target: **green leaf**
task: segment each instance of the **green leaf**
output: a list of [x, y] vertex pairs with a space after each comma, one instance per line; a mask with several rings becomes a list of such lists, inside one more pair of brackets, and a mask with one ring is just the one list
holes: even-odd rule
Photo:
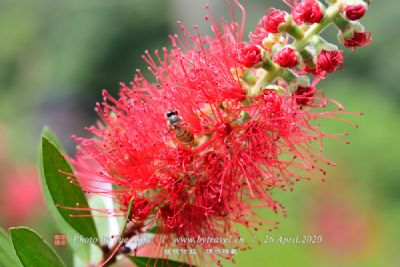
[[[73, 242], [74, 238], [80, 235], [73, 227], [66, 222], [61, 214], [55, 205], [46, 183], [43, 169], [42, 150], [40, 146], [39, 152], [40, 151], [39, 155], [40, 169], [41, 173], [42, 185], [43, 190], [45, 199], [51, 214], [55, 220], [57, 228], [66, 235], [67, 239], [67, 243], [70, 248], [74, 251], [75, 255], [79, 256], [84, 262], [88, 263], [90, 260], [91, 245], [87, 243], [79, 242]], [[42, 135], [52, 142], [61, 151], [63, 151], [61, 144], [55, 135], [48, 127], [44, 127]]]
[[31, 229], [24, 227], [20, 227], [16, 228], [10, 228], [10, 233], [12, 241], [15, 251], [21, 262], [25, 267], [65, 267], [65, 265], [61, 259], [51, 247], [35, 232]]
[[67, 178], [67, 175], [60, 172], [61, 171], [71, 174], [73, 173], [71, 167], [54, 143], [50, 142], [46, 136], [42, 136], [41, 149], [41, 155], [43, 171], [43, 185], [47, 188], [54, 203], [57, 207], [58, 211], [66, 222], [79, 233], [83, 236], [89, 238], [98, 238], [94, 222], [92, 217], [73, 218], [76, 217], [91, 215], [91, 211], [73, 210], [67, 209], [64, 207], [72, 208], [76, 207], [76, 203], [79, 203], [80, 207], [88, 207], [88, 202], [82, 190], [79, 186], [70, 184]]
[[8, 233], [6, 233], [0, 226], [0, 266], [14, 267], [18, 267], [22, 266], [15, 253], [9, 238]]
[[196, 267], [193, 265], [191, 265], [184, 263], [176, 261], [163, 259], [157, 259], [145, 257], [139, 257], [129, 256], [129, 259], [138, 267], [154, 266], [155, 267]]
[[[92, 244], [83, 242], [75, 241], [75, 238], [78, 238], [84, 234], [77, 231], [70, 223], [70, 221], [65, 220], [65, 218], [61, 212], [60, 208], [56, 208], [50, 189], [47, 185], [46, 179], [44, 174], [42, 146], [43, 146], [43, 141], [40, 145], [39, 161], [41, 173], [42, 185], [45, 198], [49, 209], [55, 220], [58, 229], [67, 236], [67, 243], [70, 248], [74, 251], [75, 255], [79, 256], [84, 262], [89, 263], [91, 256], [91, 251], [96, 248]], [[42, 133], [42, 137], [44, 137], [48, 140], [60, 151], [64, 151], [61, 144], [58, 139], [52, 131], [48, 127], [45, 127]], [[78, 187], [74, 188], [81, 191], [79, 187], [69, 184], [68, 187]], [[81, 218], [74, 218], [74, 220], [81, 220]], [[67, 179], [63, 175], [62, 180]], [[88, 220], [92, 220], [92, 218], [85, 218]], [[71, 212], [67, 213], [71, 215]]]
[[56, 135], [48, 126], [44, 126], [42, 132], [42, 136], [46, 137], [49, 141], [53, 143], [59, 151], [64, 152], [65, 152], [62, 145], [60, 141], [56, 136]]

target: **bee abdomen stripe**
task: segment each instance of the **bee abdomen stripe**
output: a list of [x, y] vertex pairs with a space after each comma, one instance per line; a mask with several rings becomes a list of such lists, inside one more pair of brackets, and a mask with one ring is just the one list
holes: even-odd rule
[[176, 133], [176, 138], [180, 141], [185, 143], [189, 143], [193, 142], [194, 138], [194, 135], [188, 131], [184, 129], [178, 128], [180, 129], [176, 129], [175, 135]]

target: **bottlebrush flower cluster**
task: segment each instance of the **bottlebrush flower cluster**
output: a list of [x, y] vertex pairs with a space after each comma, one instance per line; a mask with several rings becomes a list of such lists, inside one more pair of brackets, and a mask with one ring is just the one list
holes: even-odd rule
[[[369, 44], [370, 35], [357, 20], [363, 16], [368, 6], [363, 0], [347, 0], [327, 1], [327, 6], [316, 0], [287, 1], [292, 13], [269, 8], [248, 41], [243, 40], [246, 13], [239, 3], [235, 2], [244, 17], [239, 24], [235, 19], [235, 8], [231, 7], [234, 19], [232, 23], [217, 22], [210, 12], [207, 19], [215, 35], [202, 37], [197, 31], [193, 35], [182, 25], [183, 37], [171, 36], [172, 48], [145, 54], [144, 58], [155, 78], [155, 83], [148, 81], [138, 69], [131, 85], [122, 84], [118, 99], [113, 97], [107, 91], [103, 92], [104, 101], [96, 107], [102, 121], [88, 129], [94, 134], [92, 138], [77, 138], [78, 152], [73, 162], [78, 180], [87, 193], [112, 197], [118, 205], [117, 213], [126, 213], [131, 198], [133, 202], [131, 220], [139, 232], [156, 226], [156, 245], [160, 247], [180, 247], [197, 249], [199, 255], [212, 248], [247, 248], [247, 244], [175, 242], [177, 237], [239, 237], [237, 225], [243, 225], [251, 230], [272, 229], [276, 224], [257, 216], [257, 210], [263, 207], [273, 211], [285, 213], [283, 206], [271, 197], [271, 190], [292, 188], [294, 181], [324, 176], [323, 164], [335, 165], [312, 147], [311, 142], [328, 137], [337, 138], [344, 134], [326, 134], [313, 121], [318, 118], [335, 118], [336, 114], [345, 113], [344, 108], [333, 100], [325, 98], [316, 87], [319, 80], [343, 67], [343, 52], [319, 35], [329, 25], [335, 25], [339, 31], [339, 40], [344, 46], [353, 48]], [[187, 256], [187, 261], [196, 265], [201, 257]], [[219, 256], [231, 258], [231, 256], [210, 254], [212, 260], [219, 262]], [[337, 108], [320, 112], [330, 103]]]

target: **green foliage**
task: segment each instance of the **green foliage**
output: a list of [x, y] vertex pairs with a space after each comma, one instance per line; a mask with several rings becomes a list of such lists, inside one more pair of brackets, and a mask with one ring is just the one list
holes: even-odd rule
[[37, 233], [30, 229], [25, 227], [21, 227], [17, 228], [11, 228], [10, 233], [12, 241], [15, 251], [21, 262], [25, 267], [64, 267], [65, 265], [61, 259], [56, 253]]
[[65, 152], [60, 141], [56, 136], [54, 132], [47, 126], [44, 126], [42, 132], [42, 136], [43, 136], [48, 139], [49, 142], [53, 143], [53, 144], [59, 151], [63, 153]]
[[78, 186], [71, 184], [64, 173], [73, 174], [72, 169], [57, 147], [44, 136], [42, 136], [42, 159], [44, 179], [44, 186], [46, 186], [49, 191], [53, 201], [56, 206], [60, 206], [58, 210], [64, 219], [66, 221], [77, 231], [84, 236], [90, 238], [97, 238], [97, 233], [92, 217], [74, 218], [74, 216], [90, 215], [90, 211], [85, 211], [65, 209], [64, 207], [68, 207], [75, 208], [78, 202], [80, 207], [88, 207], [88, 203], [82, 189]]
[[21, 265], [15, 253], [11, 243], [8, 234], [3, 230], [5, 229], [0, 228], [0, 266], [15, 267], [20, 267]]
[[[67, 181], [67, 177], [58, 171], [61, 170], [72, 173], [72, 169], [59, 151], [63, 151], [61, 144], [57, 138], [49, 128], [45, 127], [42, 134], [42, 138], [40, 158], [40, 164], [42, 184], [45, 197], [48, 207], [54, 218], [57, 224], [57, 228], [67, 236], [68, 244], [77, 255], [85, 262], [89, 262], [90, 258], [90, 244], [79, 242], [72, 242], [77, 235], [97, 237], [97, 232], [92, 217], [82, 218], [71, 218], [69, 214], [82, 214], [83, 212], [72, 211], [61, 208], [56, 208], [56, 203], [68, 207], [74, 207], [76, 202], [87, 206], [87, 201], [80, 187], [71, 184]], [[46, 167], [45, 165], [45, 159], [47, 159]], [[79, 228], [83, 225], [84, 228]], [[84, 212], [87, 214], [90, 212]]]

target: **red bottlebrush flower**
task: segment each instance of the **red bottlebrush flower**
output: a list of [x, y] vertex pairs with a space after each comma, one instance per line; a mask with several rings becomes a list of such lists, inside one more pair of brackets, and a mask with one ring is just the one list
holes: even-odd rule
[[35, 167], [26, 167], [20, 166], [16, 169], [8, 172], [3, 171], [1, 178], [2, 181], [0, 193], [0, 211], [3, 216], [1, 221], [5, 225], [13, 225], [25, 223], [31, 220], [42, 211], [42, 207], [44, 207], [39, 182]]
[[316, 92], [316, 90], [315, 88], [311, 86], [307, 87], [302, 87], [300, 85], [294, 93], [294, 97], [297, 104], [301, 106], [306, 106], [312, 103], [314, 99], [313, 97]]
[[324, 76], [328, 73], [331, 73], [337, 70], [338, 70], [342, 69], [344, 60], [343, 57], [343, 51], [332, 51], [322, 50], [318, 56], [317, 61], [317, 68], [316, 73], [320, 75]]
[[345, 14], [348, 19], [353, 21], [358, 20], [362, 18], [366, 12], [366, 5], [362, 4], [357, 4], [359, 5], [347, 5], [345, 9]]
[[[177, 36], [171, 37], [173, 50], [163, 49], [162, 57], [157, 51], [153, 58], [147, 51], [144, 57], [157, 80], [158, 84], [150, 84], [139, 71], [130, 87], [123, 85], [117, 100], [104, 91], [104, 102], [96, 108], [103, 122], [89, 129], [96, 136], [90, 139], [76, 138], [79, 148], [74, 164], [77, 178], [86, 192], [111, 196], [118, 204], [115, 214], [126, 213], [129, 200], [134, 199], [131, 218], [139, 230], [156, 225], [158, 232], [167, 238], [161, 246], [187, 248], [187, 244], [174, 242], [174, 238], [195, 237], [239, 237], [234, 224], [239, 223], [253, 228], [260, 223], [267, 225], [262, 229], [271, 229], [267, 222], [255, 218], [250, 206], [240, 199], [251, 198], [244, 185], [237, 154], [230, 153], [234, 150], [230, 142], [236, 141], [234, 122], [240, 117], [241, 107], [244, 91], [235, 69], [238, 65], [230, 47], [237, 47], [242, 43], [242, 29], [233, 24], [222, 23], [222, 29], [215, 22], [212, 26], [216, 35], [215, 38], [195, 36], [183, 43]], [[205, 241], [196, 245], [196, 249], [203, 251], [216, 245]], [[193, 141], [190, 145], [183, 141], [188, 134], [193, 135]], [[173, 117], [166, 118], [165, 113], [172, 110], [176, 111]], [[113, 189], [105, 189], [100, 184], [114, 184]], [[264, 204], [270, 209], [272, 201]], [[230, 244], [217, 244], [222, 248]], [[263, 190], [263, 199], [268, 197]], [[225, 111], [219, 113], [222, 105]], [[248, 55], [252, 55], [250, 48]], [[189, 35], [182, 26], [183, 31]]]
[[303, 0], [303, 1], [295, 5], [292, 11], [292, 16], [294, 21], [299, 25], [303, 24], [304, 23], [319, 23], [322, 19], [324, 16], [323, 11], [317, 1], [313, 0]]
[[251, 67], [260, 62], [261, 60], [261, 52], [260, 48], [255, 45], [251, 44], [247, 44], [242, 46], [238, 49], [237, 56], [237, 61], [241, 64], [247, 67]]
[[[267, 77], [271, 72], [260, 77], [256, 71], [248, 70], [258, 80], [253, 86], [243, 80], [242, 66], [238, 62], [246, 66], [252, 66], [261, 60], [260, 49], [252, 43], [241, 48], [244, 23], [217, 22], [211, 13], [208, 20], [216, 36], [203, 38], [199, 33], [191, 34], [181, 25], [185, 37], [171, 36], [172, 50], [157, 51], [152, 55], [146, 51], [143, 57], [155, 79], [156, 83], [152, 85], [138, 70], [132, 83], [128, 86], [123, 84], [117, 99], [103, 91], [103, 102], [95, 107], [102, 121], [88, 129], [94, 134], [93, 138], [75, 138], [78, 144], [77, 157], [72, 160], [76, 176], [85, 192], [110, 197], [117, 203], [116, 209], [105, 213], [125, 216], [128, 210], [128, 204], [133, 199], [130, 227], [134, 227], [134, 234], [156, 226], [156, 247], [161, 248], [195, 248], [199, 256], [188, 255], [186, 259], [190, 264], [197, 264], [197, 260], [203, 256], [206, 249], [218, 247], [225, 250], [233, 244], [203, 242], [197, 238], [216, 238], [240, 237], [237, 228], [238, 223], [253, 230], [270, 230], [276, 224], [258, 217], [256, 210], [262, 207], [285, 214], [284, 208], [271, 197], [271, 189], [290, 189], [294, 181], [320, 176], [325, 171], [318, 166], [318, 160], [333, 165], [310, 145], [310, 141], [322, 139], [330, 135], [321, 131], [312, 121], [320, 117], [332, 118], [343, 109], [337, 102], [315, 95], [315, 84], [320, 78], [315, 79], [310, 87], [301, 87], [291, 96], [286, 80], [281, 77]], [[292, 68], [298, 64], [297, 51], [288, 45], [274, 55], [273, 61], [283, 67]], [[327, 72], [340, 66], [339, 56], [324, 53], [319, 67]], [[338, 111], [310, 112], [313, 107], [324, 108], [328, 102], [338, 105]], [[305, 22], [313, 21], [318, 14], [312, 14]], [[235, 248], [245, 248], [248, 244], [240, 243]], [[210, 255], [211, 260], [218, 262], [217, 255]], [[287, 94], [281, 94], [280, 88], [286, 89]], [[231, 259], [233, 255], [219, 255]], [[304, 1], [300, 5], [312, 2]]]
[[369, 45], [372, 39], [371, 38], [371, 33], [366, 31], [362, 32], [354, 32], [354, 35], [352, 39], [344, 39], [344, 41], [343, 43], [345, 47], [354, 49], [357, 47], [365, 46]]
[[286, 22], [286, 17], [287, 13], [281, 10], [275, 9], [274, 10], [273, 8], [268, 11], [264, 21], [265, 23], [265, 30], [266, 28], [267, 32], [274, 33], [279, 33], [279, 27], [281, 24]]
[[285, 47], [280, 50], [274, 55], [273, 60], [274, 62], [282, 67], [288, 68], [292, 68], [296, 66], [298, 63], [297, 51], [292, 48], [288, 47]]

